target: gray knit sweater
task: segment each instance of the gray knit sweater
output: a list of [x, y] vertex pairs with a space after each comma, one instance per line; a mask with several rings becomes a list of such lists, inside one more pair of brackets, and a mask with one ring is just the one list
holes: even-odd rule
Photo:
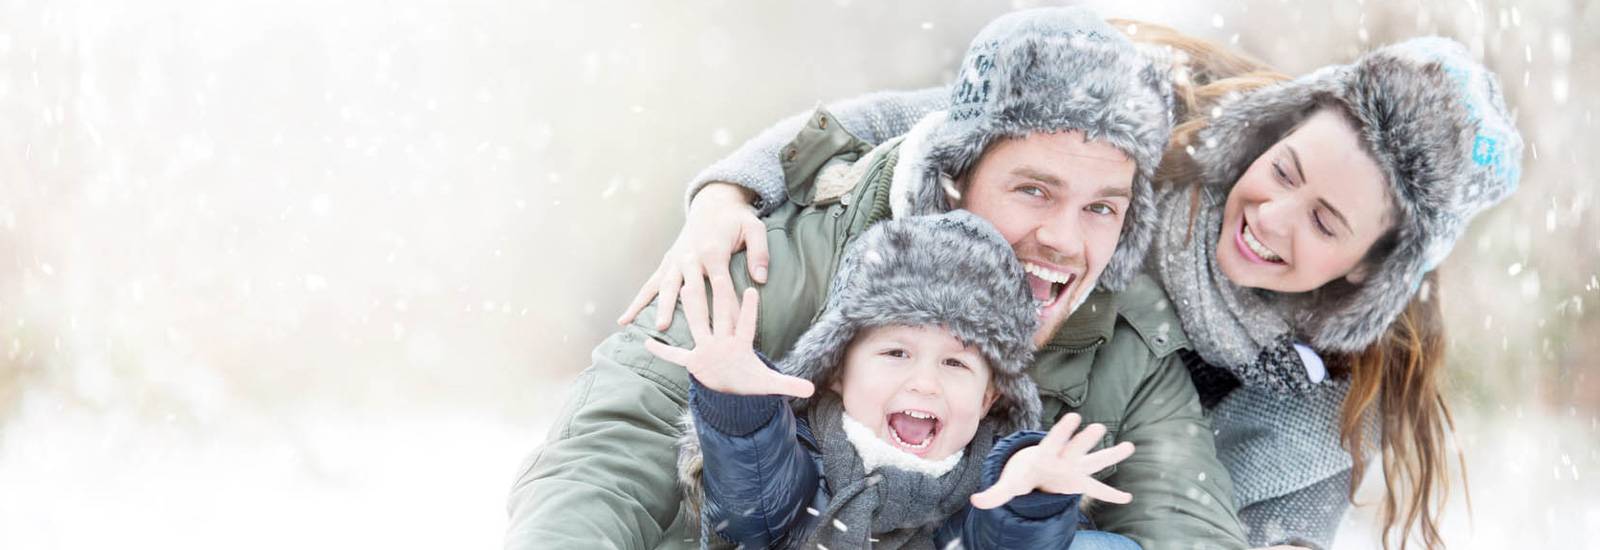
[[[1252, 545], [1262, 546], [1288, 543], [1324, 548], [1331, 546], [1337, 526], [1347, 506], [1351, 461], [1337, 440], [1337, 417], [1346, 386], [1332, 381], [1302, 398], [1287, 398], [1228, 387], [1202, 399], [1215, 405], [1208, 409], [1216, 431], [1219, 458], [1235, 482], [1240, 515]], [[810, 112], [786, 118], [697, 175], [689, 185], [686, 200], [710, 181], [737, 183], [757, 193], [760, 213], [766, 215], [787, 197], [778, 152], [795, 137]], [[948, 106], [948, 91], [943, 87], [909, 91], [880, 92], [829, 104], [827, 108], [845, 129], [866, 142], [877, 144], [906, 132], [924, 115]]]

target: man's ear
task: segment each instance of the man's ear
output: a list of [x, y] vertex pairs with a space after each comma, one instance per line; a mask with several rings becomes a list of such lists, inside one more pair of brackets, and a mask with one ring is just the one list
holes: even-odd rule
[[945, 173], [941, 172], [939, 178], [940, 185], [945, 195], [946, 201], [952, 210], [962, 208], [962, 189], [965, 189], [965, 183], [964, 178], [954, 178]]

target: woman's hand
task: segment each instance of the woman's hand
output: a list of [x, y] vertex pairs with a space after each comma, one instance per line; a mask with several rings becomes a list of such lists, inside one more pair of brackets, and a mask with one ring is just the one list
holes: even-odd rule
[[[729, 303], [730, 307], [740, 309], [736, 323], [718, 323], [708, 335], [695, 335], [695, 349], [688, 350], [667, 345], [653, 339], [645, 340], [646, 349], [659, 358], [686, 367], [701, 384], [719, 392], [740, 395], [785, 395], [804, 398], [811, 396], [814, 391], [814, 385], [808, 380], [782, 374], [769, 368], [753, 351], [753, 340], [756, 329], [759, 295], [755, 288], [746, 289], [743, 306]], [[723, 301], [720, 296], [714, 301]]]
[[709, 323], [704, 282], [709, 280], [713, 294], [713, 306], [723, 302], [727, 307], [715, 312], [718, 319], [731, 319], [737, 306], [732, 300], [719, 300], [716, 296], [732, 297], [735, 293], [729, 269], [731, 255], [747, 247], [747, 267], [753, 280], [759, 284], [767, 281], [768, 254], [765, 227], [751, 205], [753, 197], [750, 191], [731, 183], [713, 182], [701, 189], [692, 200], [683, 229], [657, 269], [646, 282], [617, 322], [620, 326], [631, 323], [653, 298], [660, 295], [655, 323], [657, 330], [666, 330], [670, 325], [677, 302], [681, 296], [685, 315], [694, 333], [708, 333]]
[[1058, 494], [1080, 494], [1102, 501], [1124, 504], [1132, 500], [1131, 494], [1110, 487], [1091, 477], [1093, 473], [1122, 461], [1134, 453], [1133, 443], [1124, 442], [1112, 447], [1086, 454], [1105, 434], [1105, 426], [1093, 423], [1073, 436], [1082, 418], [1074, 412], [1067, 415], [1053, 427], [1039, 444], [1017, 451], [1007, 461], [995, 485], [970, 497], [972, 505], [981, 509], [990, 509], [1004, 504], [1014, 498], [1036, 490]]

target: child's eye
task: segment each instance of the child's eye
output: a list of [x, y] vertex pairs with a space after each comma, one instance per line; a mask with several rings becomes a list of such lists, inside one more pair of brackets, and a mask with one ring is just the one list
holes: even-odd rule
[[957, 359], [949, 358], [944, 361], [945, 366], [967, 369], [968, 367], [966, 364]]
[[906, 358], [907, 356], [905, 351], [901, 349], [892, 349], [881, 352], [881, 355], [889, 357], [898, 358]]

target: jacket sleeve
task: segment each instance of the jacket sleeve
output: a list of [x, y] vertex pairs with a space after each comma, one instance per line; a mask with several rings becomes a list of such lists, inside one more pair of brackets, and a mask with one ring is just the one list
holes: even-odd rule
[[726, 394], [704, 387], [691, 377], [690, 405], [703, 458], [702, 482], [705, 498], [702, 520], [724, 538], [747, 548], [765, 548], [783, 539], [796, 524], [805, 506], [816, 493], [820, 477], [816, 465], [798, 439], [795, 416], [780, 396], [750, 396]]
[[1351, 472], [1347, 470], [1291, 493], [1247, 505], [1239, 511], [1241, 521], [1249, 528], [1251, 546], [1262, 547], [1284, 544], [1314, 549], [1331, 549], [1339, 523], [1350, 504], [1348, 494]]
[[1204, 416], [1195, 389], [1177, 353], [1159, 358], [1150, 373], [1135, 383], [1119, 433], [1121, 440], [1131, 442], [1137, 447], [1133, 455], [1116, 465], [1103, 482], [1134, 495], [1131, 504], [1096, 503], [1089, 513], [1098, 528], [1130, 537], [1146, 549], [1165, 548], [1180, 540], [1185, 548], [1246, 548], [1245, 539], [1235, 509], [1231, 480], [1216, 455], [1214, 435], [1209, 422]]
[[[807, 110], [784, 119], [744, 144], [730, 155], [707, 168], [692, 179], [687, 189], [685, 205], [705, 184], [716, 181], [734, 183], [754, 191], [758, 196], [756, 207], [764, 217], [787, 199], [783, 168], [780, 163], [779, 151], [794, 138], [812, 110]], [[827, 108], [846, 131], [873, 146], [905, 133], [927, 113], [948, 107], [948, 95], [945, 88], [936, 87], [912, 91], [890, 91], [873, 93], [829, 104]]]
[[[1017, 548], [1044, 549], [1066, 549], [1070, 546], [1081, 518], [1078, 507], [1080, 495], [1062, 495], [1035, 491], [1015, 498], [1004, 505], [988, 510], [981, 510], [968, 505], [946, 522], [940, 532], [939, 547], [945, 547], [952, 535], [959, 534], [961, 547], [974, 550]], [[1046, 434], [1036, 431], [1021, 431], [998, 441], [985, 460], [981, 487], [985, 489], [996, 484], [1006, 463], [1015, 452], [1039, 443]]]
[[[591, 365], [573, 383], [569, 399], [551, 429], [548, 440], [525, 463], [508, 496], [509, 526], [504, 545], [508, 549], [605, 547], [627, 549], [646, 549], [656, 546], [678, 518], [681, 496], [676, 475], [677, 439], [682, 432], [680, 424], [687, 402], [688, 373], [681, 367], [657, 359], [642, 347], [645, 338], [655, 338], [682, 347], [691, 339], [681, 319], [668, 334], [637, 323], [612, 334], [593, 351]], [[650, 308], [640, 318], [654, 319]]]

